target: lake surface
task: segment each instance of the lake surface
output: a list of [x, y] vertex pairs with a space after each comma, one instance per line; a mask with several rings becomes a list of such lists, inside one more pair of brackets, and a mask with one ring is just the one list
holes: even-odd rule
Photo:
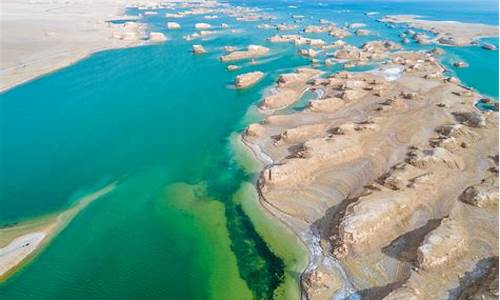
[[[256, 197], [251, 185], [259, 168], [248, 168], [235, 146], [237, 135], [250, 122], [260, 117], [248, 113], [280, 74], [310, 63], [295, 54], [296, 48], [287, 44], [270, 44], [264, 40], [277, 32], [256, 29], [257, 22], [239, 23], [228, 17], [206, 21], [201, 15], [171, 21], [180, 22], [184, 29], [174, 32], [166, 31], [164, 9], [158, 15], [144, 17], [152, 31], [164, 31], [170, 40], [163, 44], [101, 52], [67, 68], [22, 85], [0, 95], [0, 225], [24, 220], [63, 210], [79, 198], [117, 180], [117, 188], [85, 209], [31, 262], [0, 286], [0, 299], [253, 299], [286, 298], [297, 290], [295, 268], [303, 253], [296, 249], [293, 238], [272, 234], [274, 224], [255, 208]], [[339, 23], [363, 22], [378, 36], [346, 38], [347, 42], [359, 45], [375, 37], [400, 41], [399, 35], [405, 28], [390, 28], [363, 14], [375, 10], [381, 14], [417, 14], [436, 19], [498, 24], [497, 2], [466, 2], [449, 6], [450, 1], [425, 1], [425, 5], [410, 2], [386, 1], [301, 2], [287, 1], [234, 1], [233, 5], [258, 7], [281, 18], [278, 22], [291, 22], [290, 14], [298, 14], [308, 16], [298, 25], [317, 24], [320, 17]], [[466, 84], [489, 96], [498, 98], [498, 51], [488, 51], [475, 47], [447, 48], [443, 63]], [[254, 65], [242, 61], [242, 72], [230, 73], [219, 60], [224, 45], [244, 47], [252, 43], [271, 47], [271, 54]], [[227, 23], [238, 32], [228, 31], [205, 41], [184, 41], [181, 36], [192, 33], [195, 22]], [[236, 74], [259, 69], [267, 74], [258, 85], [243, 91], [234, 90], [230, 85]], [[196, 57], [190, 53], [192, 43], [201, 43], [209, 52]], [[456, 70], [451, 67], [453, 59], [464, 59], [470, 68]], [[410, 44], [409, 49], [429, 49], [433, 47]], [[336, 72], [339, 67], [320, 67], [327, 72]], [[319, 34], [314, 36], [333, 41], [331, 37]], [[493, 43], [498, 46], [498, 39], [489, 39]]]

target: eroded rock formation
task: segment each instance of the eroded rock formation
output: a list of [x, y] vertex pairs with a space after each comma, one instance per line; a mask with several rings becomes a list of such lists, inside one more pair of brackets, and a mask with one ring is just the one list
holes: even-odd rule
[[433, 56], [439, 52], [391, 52], [400, 46], [391, 42], [377, 41], [368, 43], [360, 48], [344, 47], [335, 55], [347, 59], [372, 61], [384, 57], [387, 61], [377, 72], [361, 73], [340, 72], [333, 75], [311, 80], [320, 73], [309, 68], [280, 76], [273, 94], [264, 98], [260, 106], [262, 111], [271, 112], [293, 104], [306, 88], [322, 90], [321, 97], [310, 101], [306, 108], [293, 113], [268, 115], [263, 122], [250, 125], [242, 137], [266, 156], [267, 167], [261, 173], [258, 184], [263, 204], [292, 228], [311, 247], [311, 263], [301, 279], [307, 299], [330, 299], [336, 295], [358, 294], [363, 299], [453, 299], [466, 295], [486, 295], [491, 286], [485, 283], [498, 258], [498, 114], [477, 111], [473, 103], [481, 96], [443, 75], [443, 69]]
[[229, 54], [221, 56], [220, 58], [223, 62], [236, 61], [238, 60], [254, 58], [265, 55], [269, 52], [269, 48], [257, 45], [248, 45], [246, 52], [245, 50], [241, 51], [234, 51], [229, 53]]
[[240, 89], [249, 87], [257, 83], [264, 75], [264, 73], [259, 71], [253, 71], [255, 72], [251, 72], [238, 75], [235, 79], [234, 83], [236, 88]]

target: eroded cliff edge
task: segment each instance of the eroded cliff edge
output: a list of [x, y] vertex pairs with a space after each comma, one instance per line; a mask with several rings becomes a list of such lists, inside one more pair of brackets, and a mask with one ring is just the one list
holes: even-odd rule
[[[383, 48], [380, 54], [388, 59], [377, 72], [354, 73], [342, 72], [323, 78], [311, 69], [300, 69], [295, 73], [282, 75], [278, 81], [275, 94], [263, 100], [259, 109], [268, 114], [263, 122], [248, 127], [242, 138], [268, 165], [261, 173], [258, 183], [262, 203], [296, 232], [310, 248], [310, 264], [301, 279], [304, 299], [329, 299], [353, 296], [369, 299], [431, 299], [458, 298], [473, 294], [493, 298], [498, 292], [498, 276], [494, 277], [498, 258], [498, 113], [481, 112], [473, 105], [482, 96], [460, 84], [458, 79], [445, 76], [433, 53], [419, 52], [386, 52]], [[321, 99], [310, 101], [306, 109], [290, 114], [281, 114], [275, 110], [291, 105], [301, 89], [323, 90]]]

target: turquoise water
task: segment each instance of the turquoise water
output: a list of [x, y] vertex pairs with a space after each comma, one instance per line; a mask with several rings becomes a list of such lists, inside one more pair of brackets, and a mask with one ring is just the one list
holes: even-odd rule
[[[492, 97], [498, 101], [498, 85], [499, 79], [498, 70], [499, 56], [498, 51], [489, 51], [485, 50], [479, 51], [475, 47], [453, 48], [448, 47], [444, 49], [449, 53], [443, 59], [445, 65], [451, 73], [460, 78], [465, 85], [472, 86], [486, 96]], [[453, 62], [457, 60], [462, 60], [471, 64], [469, 67], [463, 68], [456, 68], [452, 66]], [[498, 39], [489, 38], [481, 40], [489, 43], [494, 44], [498, 47]]]
[[[202, 213], [226, 216], [229, 224], [227, 233], [231, 239], [231, 248], [220, 249], [214, 240], [199, 238], [210, 233], [211, 228], [203, 228], [192, 219], [200, 216], [180, 213], [177, 208], [168, 206], [172, 196], [163, 190], [172, 183], [205, 184], [207, 189], [200, 198], [212, 198], [227, 203], [243, 181], [252, 175], [241, 172], [229, 159], [226, 139], [232, 131], [241, 129], [238, 122], [251, 104], [259, 99], [259, 90], [272, 83], [272, 74], [251, 91], [238, 91], [225, 87], [234, 78], [214, 56], [196, 57], [189, 53], [189, 43], [171, 41], [167, 44], [100, 53], [71, 67], [13, 90], [2, 95], [2, 196], [0, 213], [3, 223], [64, 208], [74, 193], [87, 185], [119, 179], [118, 188], [108, 196], [94, 203], [78, 217], [36, 260], [1, 287], [0, 292], [12, 299], [31, 297], [52, 299], [67, 296], [75, 299], [87, 297], [123, 298], [131, 295], [151, 298], [204, 299], [210, 296], [206, 280], [219, 266], [198, 260], [220, 253], [237, 253], [240, 274], [259, 298], [268, 298], [279, 282], [280, 260], [269, 252], [238, 206], [228, 205]], [[302, 64], [301, 59], [287, 60], [281, 58], [266, 65], [267, 70]], [[99, 72], [99, 82], [94, 80]]]
[[[255, 23], [238, 24], [232, 19], [224, 17], [214, 21], [227, 23], [243, 30], [218, 36], [201, 42], [210, 53], [194, 57], [190, 52], [192, 42], [182, 40], [195, 22], [206, 21], [200, 16], [177, 20], [184, 26], [181, 31], [167, 32], [164, 28], [165, 20], [163, 12], [145, 19], [155, 31], [164, 31], [171, 39], [165, 44], [101, 52], [72, 66], [15, 88], [0, 95], [0, 225], [63, 210], [80, 196], [91, 192], [108, 183], [118, 180], [117, 189], [88, 207], [33, 261], [0, 286], [0, 299], [121, 299], [125, 298], [152, 299], [270, 299], [283, 281], [285, 261], [272, 252], [238, 202], [233, 201], [233, 197], [243, 184], [252, 180], [255, 171], [243, 169], [234, 161], [229, 139], [230, 133], [241, 131], [246, 124], [245, 114], [281, 73], [309, 64], [308, 60], [295, 55], [296, 48], [285, 44], [269, 44], [263, 40], [277, 32], [256, 30]], [[417, 13], [433, 18], [498, 24], [497, 9], [488, 4], [448, 5], [442, 2], [427, 2], [423, 5], [407, 2], [387, 1], [357, 2], [353, 1], [316, 3], [284, 1], [251, 1], [237, 4], [261, 7], [288, 22], [290, 13], [308, 15], [307, 23], [316, 23], [320, 17], [339, 23], [362, 22], [378, 33], [378, 37], [400, 41], [398, 35], [404, 28], [391, 29], [364, 14], [367, 10], [385, 13]], [[489, 52], [476, 47], [448, 48], [443, 64], [458, 57], [471, 64], [468, 69], [452, 70], [461, 80], [487, 95], [498, 98], [498, 51]], [[241, 91], [231, 89], [230, 84], [236, 74], [228, 72], [218, 58], [224, 45], [245, 46], [252, 43], [272, 47], [271, 55], [253, 66], [244, 61], [242, 72], [262, 69], [267, 75], [256, 87]], [[358, 45], [373, 37], [363, 38], [351, 37], [348, 42]], [[306, 93], [304, 100], [290, 109], [300, 110], [311, 95]], [[332, 41], [327, 35], [311, 35]], [[338, 68], [325, 68], [328, 73]]]

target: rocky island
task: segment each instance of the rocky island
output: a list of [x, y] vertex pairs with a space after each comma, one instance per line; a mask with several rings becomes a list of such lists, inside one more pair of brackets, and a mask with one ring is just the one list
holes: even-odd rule
[[240, 89], [247, 88], [255, 84], [260, 80], [261, 80], [264, 75], [264, 73], [260, 71], [253, 71], [255, 72], [251, 72], [238, 75], [235, 79], [234, 83], [236, 88]]
[[269, 48], [257, 45], [249, 45], [246, 50], [237, 51], [233, 51], [228, 54], [224, 55], [220, 57], [221, 61], [226, 62], [228, 62], [240, 60], [254, 58], [265, 55], [269, 52]]

